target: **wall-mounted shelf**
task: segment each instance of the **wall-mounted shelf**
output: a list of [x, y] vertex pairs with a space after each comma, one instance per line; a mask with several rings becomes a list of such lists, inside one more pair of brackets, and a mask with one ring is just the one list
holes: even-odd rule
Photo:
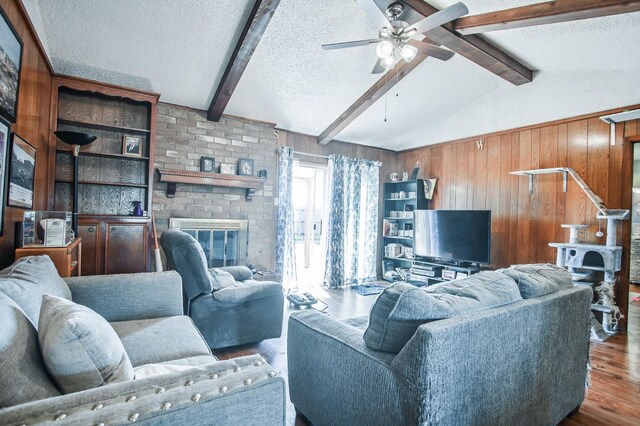
[[251, 201], [257, 189], [263, 189], [265, 180], [247, 176], [202, 172], [197, 172], [180, 170], [160, 169], [156, 169], [159, 176], [159, 181], [167, 183], [167, 198], [175, 198], [176, 184], [179, 183], [198, 185], [224, 187], [242, 188], [246, 189], [246, 200]]
[[[147, 188], [149, 185], [143, 184], [126, 182], [112, 181], [101, 181], [93, 180], [95, 181], [84, 180], [80, 180], [77, 184], [84, 185], [88, 185], [111, 186], [115, 186], [137, 188]], [[58, 183], [66, 183], [71, 184], [74, 182], [69, 179], [56, 179], [55, 182]]]
[[511, 176], [512, 175], [528, 176], [529, 180], [529, 192], [533, 194], [533, 176], [543, 174], [550, 174], [561, 173], [563, 176], [563, 192], [567, 192], [567, 175], [569, 172], [568, 168], [549, 168], [547, 169], [538, 169], [522, 171], [518, 171], [510, 172]]
[[97, 130], [105, 130], [114, 132], [129, 133], [142, 134], [142, 135], [151, 133], [149, 129], [136, 128], [116, 125], [109, 125], [101, 123], [73, 120], [58, 118], [58, 124], [61, 124], [69, 126], [85, 127]]
[[[99, 157], [106, 158], [111, 158], [127, 160], [138, 161], [148, 161], [150, 157], [146, 156], [135, 156], [113, 153], [109, 153], [94, 151], [87, 151], [81, 150], [80, 153], [81, 156]], [[68, 155], [72, 155], [72, 151], [69, 149], [65, 149], [57, 148], [56, 153], [64, 154]]]

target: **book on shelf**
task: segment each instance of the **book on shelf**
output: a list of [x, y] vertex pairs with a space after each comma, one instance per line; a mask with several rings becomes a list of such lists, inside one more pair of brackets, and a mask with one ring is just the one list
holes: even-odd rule
[[431, 277], [439, 277], [440, 275], [438, 272], [434, 271], [428, 271], [416, 269], [412, 268], [411, 271], [412, 276]]

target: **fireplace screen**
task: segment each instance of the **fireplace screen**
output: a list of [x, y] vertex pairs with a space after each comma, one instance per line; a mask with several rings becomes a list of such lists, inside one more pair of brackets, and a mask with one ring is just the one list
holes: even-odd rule
[[199, 243], [202, 247], [206, 257], [209, 268], [227, 266], [245, 265], [247, 260], [248, 250], [248, 221], [241, 220], [203, 219], [171, 218], [169, 226], [172, 229], [178, 229], [193, 236]]

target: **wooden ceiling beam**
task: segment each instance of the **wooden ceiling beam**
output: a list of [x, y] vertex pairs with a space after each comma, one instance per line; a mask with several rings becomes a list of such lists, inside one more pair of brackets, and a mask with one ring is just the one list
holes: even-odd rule
[[[516, 85], [532, 82], [533, 75], [532, 71], [507, 54], [478, 36], [472, 36], [464, 37], [452, 30], [452, 25], [448, 24], [429, 31], [426, 35], [428, 40], [438, 45], [443, 45], [510, 82]], [[429, 56], [420, 53], [408, 64], [403, 62], [394, 69], [388, 72], [370, 88], [317, 137], [319, 143], [325, 145], [333, 139], [376, 101], [380, 98], [400, 80], [425, 60]], [[403, 2], [424, 16], [429, 16], [439, 10], [420, 0], [403, 0]]]
[[222, 78], [217, 88], [214, 96], [208, 109], [207, 118], [211, 121], [219, 121], [235, 89], [272, 17], [281, 0], [256, 0], [252, 9], [235, 48], [225, 70]]
[[318, 136], [318, 143], [325, 145], [335, 138], [338, 134], [392, 88], [397, 82], [401, 80], [428, 57], [419, 50], [414, 59], [408, 63], [401, 61], [397, 66], [390, 70], [384, 75], [330, 125]]
[[[451, 24], [433, 29], [426, 34], [428, 38], [446, 47], [515, 85], [520, 85], [532, 82], [534, 72], [509, 55], [479, 36], [475, 35], [463, 36], [452, 29]], [[439, 10], [420, 0], [401, 0], [408, 6], [425, 16], [431, 15]]]
[[481, 14], [459, 18], [454, 23], [455, 32], [466, 35], [509, 29], [594, 18], [613, 15], [640, 11], [640, 0], [557, 0]]

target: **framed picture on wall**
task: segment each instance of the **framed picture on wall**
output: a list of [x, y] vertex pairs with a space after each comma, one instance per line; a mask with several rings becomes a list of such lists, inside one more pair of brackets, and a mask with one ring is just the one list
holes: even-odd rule
[[2, 235], [4, 230], [4, 224], [5, 202], [4, 202], [8, 164], [9, 140], [9, 123], [4, 120], [5, 119], [0, 118], [0, 235]]
[[16, 117], [20, 74], [23, 44], [19, 36], [1, 7], [0, 8], [0, 110], [0, 114], [12, 123], [16, 122]]
[[36, 149], [24, 139], [14, 132], [12, 137], [11, 156], [9, 172], [9, 179], [8, 206], [32, 209], [33, 207], [34, 184], [36, 159]]

